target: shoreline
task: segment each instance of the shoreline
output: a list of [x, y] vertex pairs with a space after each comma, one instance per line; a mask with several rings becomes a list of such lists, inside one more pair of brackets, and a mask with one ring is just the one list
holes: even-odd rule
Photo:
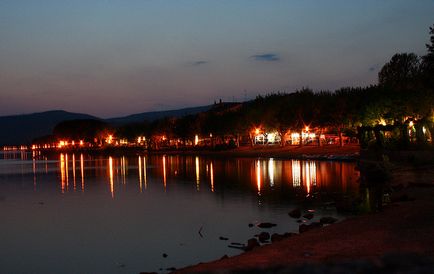
[[233, 149], [225, 150], [192, 149], [184, 150], [168, 150], [148, 151], [144, 149], [136, 148], [122, 148], [110, 147], [102, 149], [79, 149], [41, 150], [42, 154], [75, 153], [87, 153], [91, 155], [136, 155], [140, 154], [155, 155], [178, 155], [215, 157], [219, 158], [224, 157], [232, 158], [236, 157], [245, 158], [264, 158], [287, 159], [314, 160], [347, 161], [356, 161], [360, 155], [360, 145], [352, 144], [341, 147], [339, 145], [315, 146], [286, 146], [282, 147], [277, 145], [271, 146], [254, 146], [256, 147], [245, 146]]
[[[239, 255], [214, 261], [186, 267], [172, 272], [181, 274], [188, 273], [248, 273], [252, 271], [258, 273], [274, 273], [274, 270], [281, 270], [290, 271], [302, 267], [323, 269], [331, 264], [356, 264], [362, 260], [367, 264], [376, 267], [383, 267], [384, 263], [382, 260], [390, 254], [398, 254], [394, 260], [398, 263], [404, 257], [426, 258], [430, 261], [434, 259], [434, 203], [434, 163], [416, 168], [410, 168], [406, 165], [397, 165], [392, 172], [391, 187], [395, 189], [390, 198], [391, 202], [379, 212], [366, 214], [348, 218], [340, 222], [312, 230], [286, 238], [280, 241], [254, 248], [253, 250]], [[420, 267], [414, 261], [412, 266], [410, 261], [410, 270]], [[434, 270], [434, 263], [428, 268]]]

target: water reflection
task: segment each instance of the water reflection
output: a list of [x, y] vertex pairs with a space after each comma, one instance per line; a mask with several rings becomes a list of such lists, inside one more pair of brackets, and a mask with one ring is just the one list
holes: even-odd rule
[[195, 166], [196, 182], [196, 187], [197, 191], [200, 191], [200, 173], [199, 158], [197, 155], [195, 158]]
[[81, 180], [81, 189], [83, 193], [85, 188], [84, 175], [84, 156], [82, 153], [80, 156], [80, 164]]
[[270, 158], [268, 162], [268, 171], [270, 183], [270, 187], [273, 187], [274, 185], [274, 171], [275, 167], [273, 158]]
[[139, 187], [141, 193], [142, 191], [142, 177], [143, 179], [142, 174], [142, 160], [140, 155], [138, 158], [138, 166], [139, 182]]
[[61, 192], [64, 193], [65, 191], [66, 180], [65, 171], [65, 157], [63, 153], [61, 153], [60, 156], [60, 165], [61, 183]]
[[[85, 192], [87, 176], [94, 182], [94, 178], [105, 178], [111, 197], [115, 198], [116, 191], [125, 191], [127, 185], [134, 185], [139, 193], [147, 191], [150, 184], [162, 182], [165, 190], [180, 183], [188, 184], [198, 192], [204, 192], [219, 193], [232, 184], [239, 188], [254, 190], [258, 199], [265, 196], [270, 196], [273, 191], [277, 192], [283, 189], [304, 197], [310, 197], [322, 190], [343, 191], [347, 190], [351, 191], [357, 188], [355, 183], [360, 175], [354, 169], [355, 163], [332, 162], [268, 159], [213, 159], [196, 156], [177, 156], [169, 155], [159, 156], [153, 155], [131, 158], [124, 156], [119, 157], [111, 156], [106, 158], [102, 157], [93, 157], [83, 154], [74, 154], [60, 153], [56, 161], [51, 161], [46, 158], [36, 157], [30, 161], [29, 170], [33, 176], [33, 189], [37, 192], [37, 184], [38, 174], [43, 172], [48, 174], [55, 166], [59, 175], [60, 193], [79, 190], [81, 185], [81, 192]], [[170, 177], [173, 186], [167, 183]]]
[[292, 172], [291, 176], [292, 178], [292, 184], [294, 188], [302, 186], [301, 185], [301, 170], [300, 161], [298, 160], [292, 160], [292, 166], [291, 164]]
[[112, 198], [114, 198], [114, 187], [113, 170], [113, 158], [111, 157], [109, 157], [109, 174], [110, 186], [110, 190]]
[[210, 162], [210, 181], [211, 191], [214, 192], [214, 173], [213, 164], [214, 163]]
[[146, 157], [143, 157], [143, 176], [145, 189], [147, 189], [147, 170], [146, 161]]
[[33, 177], [33, 181], [34, 191], [36, 191], [36, 185], [37, 187], [36, 178], [36, 159], [37, 158], [33, 157], [32, 162]]
[[75, 158], [75, 154], [73, 154], [72, 157], [72, 164], [73, 180], [73, 187], [75, 193], [76, 190], [76, 173]]
[[261, 193], [261, 173], [260, 160], [257, 160], [256, 163], [256, 169], [255, 167], [256, 173], [256, 178], [257, 192], [260, 197]]
[[166, 190], [167, 182], [166, 167], [166, 156], [164, 156], [162, 157], [163, 169], [163, 178], [164, 190]]
[[125, 186], [126, 183], [126, 179], [127, 169], [126, 158], [127, 157], [123, 156], [121, 158], [121, 168], [122, 182]]

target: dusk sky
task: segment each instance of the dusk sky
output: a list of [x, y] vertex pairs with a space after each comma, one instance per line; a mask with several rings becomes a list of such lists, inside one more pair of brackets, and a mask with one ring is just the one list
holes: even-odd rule
[[434, 0], [309, 1], [271, 0], [172, 1], [120, 0], [90, 1], [28, 0], [0, 0], [0, 116], [58, 109], [86, 113], [102, 117], [111, 117], [156, 110], [164, 110], [211, 104], [217, 99], [241, 101], [272, 92], [290, 92], [307, 86], [315, 90], [324, 89], [332, 90], [345, 86], [364, 86], [376, 83], [378, 70], [396, 52], [413, 52], [420, 55], [426, 54], [425, 44], [429, 39], [429, 28], [434, 22]]

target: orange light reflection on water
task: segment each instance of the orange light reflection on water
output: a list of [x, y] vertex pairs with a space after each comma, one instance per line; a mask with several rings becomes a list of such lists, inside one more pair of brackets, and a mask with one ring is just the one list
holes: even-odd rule
[[[339, 189], [353, 188], [353, 183], [359, 175], [353, 171], [354, 166], [346, 163], [334, 163], [294, 160], [284, 161], [273, 159], [238, 160], [230, 161], [215, 159], [203, 163], [201, 158], [196, 156], [186, 157], [175, 157], [169, 156], [149, 157], [139, 156], [137, 160], [139, 181], [133, 180], [140, 185], [135, 190], [142, 192], [147, 188], [147, 179], [156, 177], [163, 181], [165, 191], [167, 187], [167, 177], [174, 173], [175, 177], [184, 176], [189, 179], [191, 183], [196, 184], [196, 190], [200, 191], [200, 180], [208, 181], [211, 192], [215, 192], [218, 181], [215, 174], [219, 174], [218, 179], [225, 180], [234, 176], [241, 182], [248, 182], [259, 196], [269, 195], [269, 190], [279, 190], [283, 184], [287, 184], [307, 195], [324, 188]], [[74, 191], [76, 191], [80, 182], [78, 176], [81, 176], [81, 191], [85, 192], [85, 165], [89, 165], [89, 170], [94, 169], [96, 177], [108, 177], [111, 196], [114, 198], [116, 192], [126, 188], [115, 189], [115, 180], [125, 185], [129, 180], [127, 166], [128, 157], [108, 157], [108, 161], [103, 158], [97, 158], [93, 160], [85, 161], [82, 153], [79, 158], [79, 168], [75, 154], [69, 155], [61, 152], [59, 161], [61, 193], [69, 192], [69, 156], [72, 160], [72, 174], [74, 186]], [[36, 190], [36, 179], [38, 163], [33, 161], [34, 184]], [[148, 165], [158, 166], [158, 169], [149, 169], [147, 174]], [[201, 175], [201, 163], [205, 164]]]
[[142, 163], [141, 156], [138, 156], [138, 165], [139, 181], [139, 189], [141, 193], [142, 191]]
[[143, 160], [143, 176], [145, 191], [147, 188], [147, 171], [146, 162], [146, 158], [144, 155]]
[[199, 158], [197, 155], [195, 158], [195, 166], [196, 182], [196, 187], [197, 191], [200, 191], [200, 173]]
[[33, 159], [32, 165], [33, 175], [33, 181], [34, 191], [36, 191], [36, 185], [37, 187], [36, 180], [36, 160], [34, 156]]
[[166, 174], [166, 156], [164, 156], [162, 157], [163, 169], [163, 180], [164, 190], [166, 190], [167, 179]]
[[68, 191], [69, 187], [69, 173], [68, 175], [69, 171], [68, 162], [69, 162], [68, 158], [68, 154], [65, 154], [65, 171], [66, 187], [66, 191]]
[[291, 168], [292, 166], [292, 183], [294, 188], [302, 186], [301, 185], [301, 170], [300, 161], [298, 160], [292, 160], [291, 163], [292, 163]]
[[82, 153], [80, 156], [80, 163], [81, 179], [81, 189], [83, 193], [85, 188], [84, 175], [84, 157]]
[[113, 169], [113, 158], [111, 157], [109, 157], [109, 176], [110, 186], [110, 190], [112, 198], [114, 198], [114, 186]]
[[270, 158], [268, 162], [268, 173], [270, 182], [270, 186], [273, 187], [274, 185], [274, 178], [275, 164], [273, 158]]
[[211, 191], [214, 192], [214, 173], [213, 164], [214, 163], [210, 162], [210, 179], [211, 187]]
[[65, 191], [65, 160], [64, 155], [62, 152], [60, 155], [60, 165], [61, 181], [61, 192], [64, 193]]
[[261, 195], [261, 175], [260, 164], [260, 160], [257, 160], [256, 163], [256, 177], [257, 191], [258, 195]]
[[75, 158], [75, 154], [73, 154], [72, 157], [72, 164], [73, 166], [72, 165], [73, 172], [72, 170], [73, 174], [73, 181], [74, 193], [76, 190], [76, 167]]
[[122, 181], [124, 185], [126, 184], [126, 180], [127, 168], [126, 160], [125, 156], [122, 156], [121, 161], [121, 167]]

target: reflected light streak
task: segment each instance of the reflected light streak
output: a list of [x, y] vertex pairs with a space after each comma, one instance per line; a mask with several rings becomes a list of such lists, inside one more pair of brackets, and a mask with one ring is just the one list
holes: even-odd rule
[[72, 157], [72, 161], [73, 167], [72, 165], [73, 172], [72, 170], [73, 174], [73, 181], [74, 193], [76, 190], [76, 172], [75, 168], [76, 170], [75, 159], [75, 154], [73, 154]]
[[211, 187], [211, 191], [214, 192], [214, 175], [213, 164], [211, 161], [210, 166], [210, 179]]
[[138, 165], [139, 181], [139, 187], [141, 193], [142, 191], [142, 163], [140, 155], [138, 158]]
[[60, 155], [60, 165], [61, 181], [61, 192], [64, 193], [65, 191], [65, 160], [64, 155], [62, 152]]
[[126, 184], [126, 161], [125, 156], [122, 156], [121, 161], [121, 166], [122, 180], [123, 184]]
[[33, 172], [33, 179], [34, 191], [36, 191], [36, 160], [37, 159], [33, 158], [33, 162], [32, 166]]
[[195, 163], [196, 179], [196, 183], [197, 191], [201, 190], [200, 189], [200, 174], [199, 167], [200, 169], [199, 162], [199, 157], [196, 156], [195, 159]]
[[144, 155], [143, 160], [143, 175], [145, 190], [147, 189], [147, 171], [146, 162], [146, 158]]
[[270, 158], [268, 164], [268, 171], [270, 182], [270, 186], [273, 187], [274, 185], [274, 162], [273, 158]]
[[167, 179], [166, 174], [166, 158], [164, 155], [162, 159], [163, 163], [163, 180], [164, 190], [166, 190]]
[[301, 170], [300, 161], [298, 160], [293, 160], [292, 163], [292, 175], [293, 187], [300, 187], [301, 183]]
[[81, 179], [81, 187], [83, 193], [85, 188], [84, 177], [84, 157], [82, 153], [80, 156], [80, 163]]
[[316, 165], [316, 163], [314, 162], [310, 162], [309, 165], [309, 171], [311, 175], [310, 178], [311, 176], [311, 181], [313, 186], [316, 186], [317, 182]]
[[65, 154], [65, 173], [66, 177], [65, 175], [66, 181], [66, 189], [68, 192], [69, 186], [69, 168], [68, 166], [69, 162], [68, 158], [68, 154]]
[[260, 162], [261, 161], [257, 160], [256, 165], [256, 179], [258, 195], [261, 195], [261, 177]]
[[110, 190], [112, 197], [113, 199], [114, 197], [114, 188], [113, 171], [113, 158], [111, 157], [109, 157], [109, 174], [110, 186]]
[[304, 171], [305, 179], [304, 177], [304, 182], [306, 186], [306, 191], [309, 196], [310, 192], [311, 182], [310, 175], [311, 175], [309, 171], [309, 164], [306, 162], [304, 166], [305, 170]]

